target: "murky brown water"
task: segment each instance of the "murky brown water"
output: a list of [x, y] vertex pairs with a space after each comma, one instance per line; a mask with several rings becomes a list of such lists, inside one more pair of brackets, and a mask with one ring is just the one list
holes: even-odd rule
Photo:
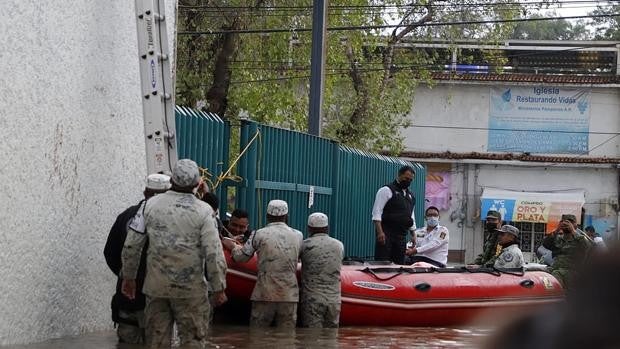
[[[458, 328], [383, 328], [345, 327], [335, 330], [297, 329], [293, 331], [280, 331], [273, 329], [250, 330], [247, 326], [219, 325], [211, 329], [208, 348], [267, 348], [271, 349], [302, 348], [320, 348], [324, 349], [333, 348], [478, 348], [481, 342], [491, 334], [490, 329]], [[144, 347], [133, 345], [118, 345], [115, 332], [88, 333], [82, 336], [57, 339], [31, 345], [2, 347], [2, 349], [135, 349]]]

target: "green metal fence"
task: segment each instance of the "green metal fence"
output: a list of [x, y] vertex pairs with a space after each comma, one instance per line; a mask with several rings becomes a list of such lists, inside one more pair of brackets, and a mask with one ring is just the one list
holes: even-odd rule
[[[193, 159], [201, 167], [208, 170], [213, 179], [228, 167], [228, 155], [230, 147], [230, 125], [214, 113], [207, 113], [180, 106], [176, 106], [175, 111], [177, 150], [179, 159], [188, 158]], [[226, 193], [224, 188], [218, 188], [217, 194], [220, 199], [220, 212], [226, 212]]]
[[265, 223], [265, 213], [268, 200], [283, 199], [289, 203], [289, 225], [305, 233], [308, 214], [319, 211], [326, 213], [330, 218], [330, 228], [332, 235], [343, 242], [348, 256], [371, 257], [374, 252], [374, 229], [371, 219], [371, 212], [377, 190], [394, 179], [399, 168], [408, 164], [417, 170], [412, 189], [419, 203], [416, 207], [416, 220], [418, 225], [423, 224], [425, 170], [423, 166], [400, 159], [357, 150], [320, 137], [264, 125], [248, 121], [241, 124], [241, 150], [249, 146], [246, 156], [239, 163], [238, 174], [245, 179], [238, 191], [236, 206], [246, 209], [250, 214], [252, 226], [259, 227]]
[[[399, 168], [408, 164], [417, 170], [412, 189], [417, 200], [416, 209], [416, 221], [419, 226], [423, 225], [424, 191], [426, 171], [423, 166], [400, 159], [376, 154], [344, 146], [327, 139], [244, 120], [240, 126], [240, 152], [246, 151], [237, 164], [236, 174], [243, 178], [242, 182], [236, 184], [226, 181], [218, 190], [222, 215], [226, 212], [228, 186], [236, 185], [235, 207], [249, 211], [251, 227], [264, 226], [267, 203], [273, 199], [282, 199], [289, 203], [289, 224], [305, 234], [308, 214], [315, 212], [324, 212], [329, 216], [331, 234], [344, 243], [347, 255], [370, 258], [374, 252], [374, 229], [371, 219], [371, 212], [377, 190], [394, 179]], [[177, 141], [179, 158], [192, 158], [203, 168], [207, 168], [214, 178], [227, 169], [230, 143], [231, 126], [216, 115], [177, 106], [176, 111]]]
[[371, 257], [374, 253], [374, 229], [371, 219], [371, 212], [377, 190], [382, 186], [394, 180], [397, 174], [398, 169], [405, 165], [410, 165], [417, 171], [411, 189], [416, 198], [416, 225], [421, 226], [423, 222], [425, 183], [426, 171], [423, 166], [400, 159], [362, 151], [341, 145], [338, 152], [338, 174], [336, 185], [336, 196], [330, 217], [332, 221], [331, 227], [335, 237], [342, 241], [346, 248], [347, 256]]

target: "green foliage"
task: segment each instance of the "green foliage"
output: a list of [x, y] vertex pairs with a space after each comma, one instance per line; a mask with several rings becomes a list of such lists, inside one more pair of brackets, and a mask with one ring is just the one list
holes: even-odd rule
[[[411, 125], [411, 112], [415, 87], [422, 82], [429, 83], [432, 71], [443, 68], [450, 58], [450, 52], [403, 48], [400, 44], [409, 41], [435, 39], [449, 40], [470, 39], [490, 41], [506, 39], [513, 33], [513, 24], [475, 24], [469, 25], [415, 26], [421, 21], [427, 23], [509, 19], [517, 17], [523, 9], [512, 0], [448, 0], [437, 2], [430, 0], [414, 2], [402, 0], [330, 0], [328, 27], [351, 27], [402, 24], [400, 28], [329, 31], [327, 36], [325, 82], [322, 127], [323, 135], [352, 146], [370, 150], [397, 153], [402, 149], [403, 139], [398, 130]], [[242, 113], [257, 121], [303, 131], [307, 126], [311, 39], [311, 32], [296, 32], [295, 28], [312, 28], [312, 2], [308, 0], [272, 1], [248, 0], [179, 0], [178, 32], [207, 32], [246, 29], [273, 29], [290, 28], [289, 32], [234, 34], [178, 35], [177, 103], [197, 107], [214, 108], [211, 87], [225, 85], [220, 91], [225, 91], [225, 118], [234, 119]], [[424, 18], [429, 10], [425, 3], [432, 4], [432, 17]], [[501, 63], [501, 57], [489, 57]], [[224, 51], [227, 42], [232, 44]]]
[[[572, 40], [587, 39], [589, 34], [583, 21], [574, 24], [564, 19], [560, 19], [556, 20], [523, 22], [519, 22], [515, 27], [511, 37], [513, 39], [540, 40]], [[558, 14], [553, 13], [544, 16], [540, 15], [534, 15], [528, 17], [530, 18], [559, 17]]]
[[[598, 40], [620, 40], [620, 17], [617, 16], [613, 17], [596, 18], [592, 19], [591, 24], [597, 27], [595, 38]], [[596, 10], [590, 13], [592, 15], [616, 15], [620, 13], [620, 3], [617, 1], [607, 1], [606, 3], [598, 5]]]

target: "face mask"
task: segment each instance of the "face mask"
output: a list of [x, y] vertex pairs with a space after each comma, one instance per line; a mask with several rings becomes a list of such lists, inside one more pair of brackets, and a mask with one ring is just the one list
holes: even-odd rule
[[435, 227], [437, 226], [439, 222], [439, 218], [437, 217], [431, 216], [426, 218], [427, 224], [427, 225], [431, 227]]
[[486, 230], [490, 232], [494, 232], [497, 227], [497, 224], [495, 223], [486, 223]]
[[399, 182], [399, 186], [403, 189], [407, 189], [410, 185], [412, 181], [410, 180], [402, 180]]

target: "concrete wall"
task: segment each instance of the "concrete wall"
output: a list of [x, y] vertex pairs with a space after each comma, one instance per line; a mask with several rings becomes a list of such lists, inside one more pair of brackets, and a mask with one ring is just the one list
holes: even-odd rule
[[[489, 119], [489, 97], [490, 85], [443, 84], [439, 84], [431, 88], [423, 86], [416, 90], [414, 105], [410, 117], [414, 123], [412, 127], [402, 131], [405, 141], [405, 149], [413, 151], [487, 152], [487, 146]], [[603, 156], [616, 157], [620, 156], [620, 137], [613, 137], [613, 133], [620, 133], [620, 89], [608, 87], [600, 88], [592, 87], [591, 100], [589, 149], [593, 149], [588, 156], [598, 157]], [[608, 134], [595, 134], [602, 131]]]
[[134, 1], [70, 1], [6, 0], [0, 12], [0, 32], [3, 38], [0, 53], [0, 129], [3, 135], [0, 150], [0, 345], [33, 342], [55, 337], [112, 328], [109, 306], [116, 279], [106, 266], [102, 252], [108, 232], [118, 213], [140, 199], [146, 173], [144, 137], [138, 67]]

